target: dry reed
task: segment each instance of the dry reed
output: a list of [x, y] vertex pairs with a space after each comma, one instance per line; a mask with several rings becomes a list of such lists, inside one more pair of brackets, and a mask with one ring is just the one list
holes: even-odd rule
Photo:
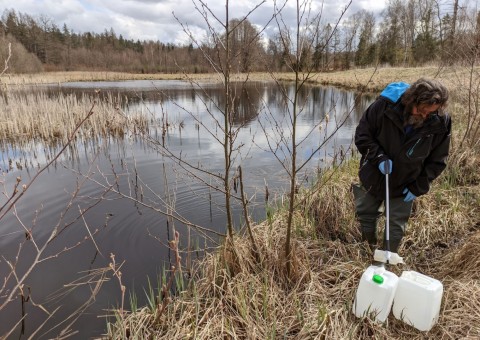
[[24, 94], [15, 91], [11, 91], [0, 97], [0, 140], [15, 143], [33, 140], [39, 140], [50, 143], [55, 142], [64, 143], [91, 106], [93, 101], [97, 102], [94, 113], [90, 119], [79, 130], [78, 138], [86, 138], [102, 136], [123, 136], [129, 123], [137, 129], [147, 130], [148, 118], [140, 113], [132, 113], [127, 119], [118, 113], [117, 109], [121, 103], [121, 98], [108, 95], [106, 99], [101, 100], [85, 95], [78, 98], [74, 95], [61, 95], [52, 97], [43, 92], [39, 92]]
[[[388, 83], [394, 81], [400, 81], [413, 82], [421, 76], [435, 78], [441, 81], [450, 88], [468, 87], [469, 75], [472, 70], [467, 67], [460, 66], [444, 68], [436, 66], [418, 68], [412, 67], [389, 67], [354, 69], [342, 71], [315, 73], [311, 74], [308, 81], [313, 84], [324, 84], [353, 89], [359, 89], [373, 91], [380, 91]], [[33, 74], [7, 74], [2, 76], [1, 83], [4, 87], [13, 88], [18, 85], [35, 84], [53, 84], [67, 82], [88, 81], [156, 80], [193, 80], [203, 82], [221, 82], [223, 78], [214, 73], [204, 74], [185, 74], [181, 73], [169, 74], [139, 74], [112, 72], [73, 71], [75, 72], [52, 72]], [[259, 72], [246, 74], [232, 74], [231, 81], [245, 81], [248, 77], [248, 81], [272, 81], [272, 74]], [[293, 81], [295, 73], [274, 73], [275, 78], [281, 81]], [[478, 73], [480, 69], [478, 67], [472, 71]]]
[[[145, 309], [128, 315], [126, 319], [136, 338], [175, 339], [272, 339], [276, 338], [309, 339], [349, 338], [354, 339], [407, 339], [474, 338], [480, 336], [480, 330], [478, 326], [480, 295], [478, 254], [480, 250], [480, 234], [471, 232], [480, 224], [478, 210], [473, 212], [467, 203], [472, 197], [459, 190], [454, 190], [444, 184], [447, 176], [438, 181], [430, 194], [419, 199], [406, 239], [410, 248], [400, 250], [406, 257], [407, 266], [391, 268], [398, 274], [404, 269], [417, 269], [442, 281], [445, 290], [440, 319], [428, 333], [420, 332], [391, 316], [385, 324], [376, 323], [368, 317], [357, 319], [351, 311], [355, 292], [360, 276], [370, 260], [366, 246], [359, 241], [358, 225], [354, 222], [353, 197], [347, 190], [356, 178], [356, 161], [350, 161], [348, 165], [328, 171], [322, 175], [335, 180], [318, 183], [317, 190], [301, 193], [299, 200], [302, 204], [296, 217], [297, 225], [294, 247], [293, 276], [286, 278], [284, 259], [285, 221], [284, 212], [279, 211], [271, 223], [265, 222], [252, 228], [260, 250], [261, 262], [257, 263], [248, 238], [237, 238], [235, 246], [241, 261], [235, 264], [223, 246], [218, 252], [208, 254], [200, 263], [189, 289], [183, 292], [172, 302], [160, 323], [154, 325], [155, 312]], [[109, 338], [122, 338], [111, 324]], [[470, 193], [479, 200], [478, 187]], [[334, 225], [327, 224], [330, 219]]]

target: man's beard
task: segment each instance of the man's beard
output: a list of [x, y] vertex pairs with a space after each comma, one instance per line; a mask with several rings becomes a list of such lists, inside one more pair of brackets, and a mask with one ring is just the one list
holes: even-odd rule
[[414, 129], [421, 127], [423, 124], [425, 120], [421, 115], [416, 115], [410, 114], [407, 119], [407, 125], [412, 125]]

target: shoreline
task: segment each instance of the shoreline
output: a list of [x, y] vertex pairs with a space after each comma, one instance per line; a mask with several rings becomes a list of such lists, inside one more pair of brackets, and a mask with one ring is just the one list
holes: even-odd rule
[[[348, 89], [362, 90], [374, 92], [382, 89], [388, 83], [394, 81], [404, 81], [411, 82], [416, 80], [420, 76], [439, 79], [448, 86], [452, 84], [453, 79], [466, 71], [460, 68], [443, 69], [439, 67], [432, 67], [406, 68], [395, 67], [355, 69], [343, 71], [312, 73], [308, 75], [307, 84], [336, 86]], [[174, 80], [208, 82], [223, 82], [223, 76], [219, 74], [135, 74], [114, 72], [90, 71], [72, 71], [68, 72], [46, 72], [35, 74], [4, 74], [0, 79], [3, 87], [68, 82], [147, 80]], [[231, 74], [231, 81], [294, 81], [294, 73], [263, 73]]]

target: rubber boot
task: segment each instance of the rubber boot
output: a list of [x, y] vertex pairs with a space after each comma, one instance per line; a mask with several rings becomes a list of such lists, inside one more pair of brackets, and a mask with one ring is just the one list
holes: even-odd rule
[[[390, 240], [389, 243], [389, 251], [394, 253], [398, 253], [398, 249], [400, 245], [401, 240]], [[387, 242], [385, 239], [383, 245], [383, 250], [387, 250]]]
[[367, 242], [372, 253], [373, 253], [377, 246], [377, 237], [375, 232], [368, 232], [362, 231], [362, 242], [367, 241]]

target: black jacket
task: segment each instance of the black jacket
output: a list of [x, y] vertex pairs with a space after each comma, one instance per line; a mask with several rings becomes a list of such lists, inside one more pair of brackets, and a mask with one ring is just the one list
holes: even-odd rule
[[385, 177], [378, 168], [380, 162], [387, 159], [391, 159], [393, 163], [392, 172], [389, 178], [390, 197], [398, 197], [403, 196], [402, 191], [407, 187], [416, 197], [429, 192], [430, 184], [446, 168], [446, 159], [448, 155], [451, 133], [451, 118], [446, 114], [442, 116], [432, 113], [422, 126], [408, 134], [404, 131], [403, 116], [404, 107], [399, 100], [395, 103], [381, 95], [364, 113], [356, 129], [355, 138], [355, 143], [362, 156], [360, 164], [359, 177], [362, 184], [372, 195], [381, 199], [385, 199]]

